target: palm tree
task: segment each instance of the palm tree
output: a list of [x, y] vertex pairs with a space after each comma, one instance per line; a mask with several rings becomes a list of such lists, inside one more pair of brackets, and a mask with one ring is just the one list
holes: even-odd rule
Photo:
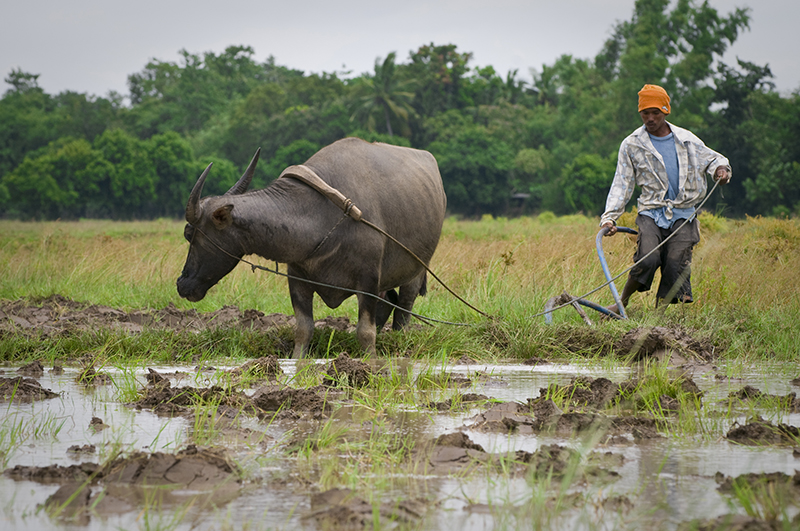
[[389, 136], [394, 136], [393, 122], [400, 127], [400, 134], [405, 135], [410, 134], [409, 120], [414, 111], [411, 105], [414, 95], [411, 90], [415, 80], [403, 80], [398, 77], [395, 63], [396, 53], [391, 51], [381, 65], [379, 57], [375, 62], [375, 72], [374, 76], [365, 75], [361, 80], [356, 90], [355, 107], [351, 120], [359, 118], [371, 132], [376, 130], [376, 116], [383, 118]]

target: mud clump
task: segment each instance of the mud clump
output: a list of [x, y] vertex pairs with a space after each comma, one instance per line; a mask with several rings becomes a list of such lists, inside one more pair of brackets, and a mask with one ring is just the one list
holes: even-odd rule
[[541, 396], [562, 396], [567, 398], [569, 404], [578, 407], [590, 407], [596, 409], [603, 409], [619, 396], [620, 392], [620, 385], [615, 384], [606, 378], [600, 378], [594, 379], [587, 377], [579, 377], [574, 379], [570, 385], [564, 386], [556, 384], [552, 384], [546, 388], [540, 388], [539, 392]]
[[800, 501], [800, 471], [796, 470], [793, 475], [788, 475], [781, 472], [765, 473], [753, 473], [745, 474], [735, 477], [726, 476], [720, 473], [716, 473], [715, 480], [718, 484], [718, 490], [723, 493], [730, 494], [734, 494], [739, 491], [744, 487], [751, 489], [763, 488], [769, 491], [779, 491], [790, 494], [792, 499], [796, 501]]
[[473, 406], [478, 403], [485, 402], [491, 399], [487, 396], [482, 394], [470, 393], [464, 393], [443, 401], [437, 402], [429, 402], [427, 405], [429, 408], [444, 412], [449, 411], [461, 410]]
[[112, 384], [112, 379], [106, 374], [98, 371], [92, 366], [90, 365], [83, 368], [83, 369], [76, 378], [77, 382], [87, 386], [92, 385], [108, 385]]
[[416, 385], [420, 388], [440, 388], [449, 387], [462, 388], [472, 386], [473, 380], [469, 377], [446, 372], [440, 373], [423, 373], [419, 374], [416, 380]]
[[590, 454], [585, 465], [581, 464], [583, 460], [578, 452], [565, 446], [554, 444], [543, 446], [533, 453], [522, 450], [496, 454], [487, 453], [482, 446], [475, 443], [462, 431], [443, 435], [424, 445], [428, 458], [428, 465], [436, 472], [455, 472], [477, 466], [484, 466], [510, 472], [516, 475], [532, 474], [539, 477], [562, 476], [570, 470], [576, 470], [584, 480], [601, 478], [606, 479], [615, 479], [619, 477], [618, 473], [599, 466], [598, 462], [605, 465], [620, 466], [624, 460], [622, 456], [611, 454]]
[[484, 412], [480, 413], [471, 419], [472, 423], [469, 428], [481, 431], [503, 433], [515, 432], [523, 434], [533, 434], [537, 427], [537, 423], [531, 415], [530, 407], [516, 402], [509, 402], [494, 405]]
[[145, 378], [149, 386], [164, 386], [168, 387], [171, 385], [168, 379], [164, 376], [153, 369], [148, 367], [148, 373], [145, 374]]
[[[693, 400], [698, 401], [703, 397], [703, 393], [692, 379], [684, 375], [669, 381], [664, 387], [663, 382], [655, 382], [651, 379], [646, 378], [639, 380], [635, 379], [616, 384], [605, 378], [594, 379], [586, 376], [575, 377], [569, 385], [552, 384], [545, 388], [540, 388], [539, 397], [549, 397], [565, 404], [567, 408], [579, 408], [584, 410], [601, 411], [613, 405], [619, 404], [626, 407], [641, 408], [644, 401], [640, 396], [651, 382], [662, 388], [669, 394], [662, 394], [659, 400], [662, 413], [677, 412], [680, 405], [678, 397], [687, 395]], [[542, 399], [529, 400], [532, 405]]]
[[176, 454], [156, 453], [148, 454], [137, 452], [127, 457], [120, 457], [105, 465], [86, 463], [66, 466], [58, 465], [51, 465], [43, 467], [18, 465], [3, 472], [6, 476], [18, 480], [28, 480], [46, 484], [75, 482], [94, 484], [101, 482], [146, 485], [182, 485], [198, 491], [214, 487], [222, 482], [239, 481], [240, 471], [228, 458], [223, 449], [199, 449], [193, 444]]
[[138, 453], [126, 458], [117, 460], [106, 467], [104, 471], [104, 481], [114, 483], [157, 485], [181, 485], [194, 490], [205, 490], [216, 487], [222, 483], [239, 482], [241, 473], [238, 468], [228, 459], [224, 449], [198, 449], [195, 445], [191, 445], [176, 454], [157, 453], [151, 454]]
[[0, 400], [5, 401], [11, 401], [19, 403], [28, 403], [40, 400], [44, 400], [58, 397], [59, 394], [42, 387], [40, 383], [34, 379], [20, 376], [12, 378], [0, 378]]
[[625, 416], [611, 419], [611, 425], [614, 432], [618, 434], [623, 433], [630, 433], [636, 441], [648, 439], [661, 438], [657, 428], [657, 423], [655, 419], [630, 416]]
[[258, 378], [270, 380], [276, 380], [279, 375], [283, 374], [277, 356], [272, 355], [258, 358], [247, 362], [231, 370], [230, 374], [235, 377], [243, 377]]
[[3, 472], [4, 475], [15, 480], [27, 480], [45, 484], [76, 482], [83, 483], [89, 480], [102, 477], [102, 469], [101, 465], [93, 463], [82, 463], [80, 464], [65, 466], [55, 464], [41, 467], [18, 465]]
[[124, 487], [135, 488], [158, 486], [172, 486], [181, 487], [194, 491], [235, 494], [238, 490], [241, 482], [241, 471], [228, 459], [224, 449], [200, 449], [191, 445], [176, 454], [155, 453], [151, 454], [135, 453], [128, 457], [119, 458], [104, 466], [88, 463], [66, 467], [57, 465], [45, 467], [28, 467], [18, 466], [5, 471], [5, 475], [17, 480], [24, 479], [50, 484], [59, 482], [62, 486], [45, 501], [44, 508], [53, 516], [59, 516], [75, 519], [84, 524], [88, 522], [91, 508], [96, 512], [126, 512], [132, 510], [130, 500], [143, 497], [133, 491], [120, 489]]
[[728, 394], [730, 398], [737, 398], [741, 400], [752, 399], [757, 399], [766, 395], [758, 389], [748, 385], [738, 391], [734, 391]]
[[467, 435], [462, 432], [455, 432], [448, 434], [444, 434], [438, 437], [435, 441], [436, 446], [452, 447], [475, 450], [481, 452], [485, 452], [483, 447], [473, 442]]
[[373, 372], [371, 367], [362, 361], [351, 358], [346, 353], [342, 353], [334, 360], [327, 365], [324, 371], [323, 385], [334, 386], [342, 385], [354, 387], [362, 387], [370, 382]]
[[[147, 374], [148, 385], [141, 390], [141, 398], [128, 405], [138, 409], [149, 409], [158, 415], [171, 416], [186, 416], [192, 414], [192, 408], [210, 405], [216, 406], [217, 414], [222, 418], [234, 418], [243, 412], [260, 416], [264, 413], [279, 413], [280, 418], [299, 417], [301, 413], [327, 414], [333, 409], [329, 402], [331, 393], [325, 386], [306, 389], [298, 389], [283, 387], [272, 383], [256, 388], [251, 397], [233, 387], [212, 386], [207, 388], [186, 386], [182, 387], [173, 387], [169, 379], [152, 369]], [[275, 357], [265, 357], [243, 365], [234, 373], [242, 377], [248, 374], [265, 375], [277, 375], [280, 369]]]
[[184, 387], [172, 387], [168, 379], [150, 373], [150, 381], [158, 382], [147, 386], [142, 391], [143, 397], [129, 405], [138, 409], [151, 409], [157, 414], [168, 416], [176, 416], [188, 414], [191, 408], [212, 403], [222, 406], [237, 407], [243, 408], [248, 406], [250, 402], [249, 398], [240, 391], [235, 391], [231, 388], [216, 386], [206, 388]]
[[796, 393], [792, 392], [785, 395], [774, 395], [765, 393], [754, 387], [747, 385], [740, 390], [729, 393], [728, 400], [736, 399], [743, 401], [757, 401], [764, 400], [777, 402], [781, 407], [785, 408], [789, 411], [795, 413], [800, 412], [800, 399], [797, 399]]
[[521, 451], [517, 451], [517, 456], [522, 462], [526, 463], [536, 476], [540, 477], [549, 475], [560, 476], [566, 472], [570, 464], [574, 464], [581, 459], [575, 450], [555, 444], [541, 446], [536, 452], [532, 453]]
[[730, 440], [741, 444], [758, 446], [763, 445], [794, 445], [800, 436], [800, 429], [791, 425], [781, 424], [775, 425], [761, 418], [752, 419], [745, 425], [736, 425], [726, 434], [726, 438]]
[[68, 448], [67, 451], [68, 454], [94, 454], [96, 451], [96, 446], [91, 444], [85, 444], [81, 446], [79, 445], [73, 445]]
[[527, 400], [526, 404], [512, 402], [496, 404], [469, 419], [468, 429], [484, 432], [529, 434], [542, 433], [551, 433], [570, 436], [581, 433], [599, 432], [610, 437], [618, 437], [628, 433], [636, 440], [649, 439], [661, 437], [658, 432], [656, 419], [647, 417], [633, 416], [608, 416], [590, 407], [586, 410], [572, 410], [574, 404], [567, 404], [567, 410], [562, 410], [549, 396], [565, 392], [570, 393], [575, 403], [582, 404], [603, 405], [608, 403], [620, 392], [618, 386], [603, 378], [592, 380], [588, 378], [580, 378], [581, 382], [562, 387], [555, 384], [546, 389], [541, 389], [539, 398]]
[[637, 328], [628, 332], [614, 344], [614, 350], [617, 355], [626, 356], [631, 356], [634, 361], [639, 361], [649, 358], [665, 359], [684, 362], [687, 358], [709, 361], [714, 357], [715, 346], [709, 341], [695, 339], [691, 334], [684, 330], [665, 327], [654, 327], [650, 328]]
[[304, 519], [313, 519], [323, 529], [367, 529], [376, 526], [382, 528], [394, 524], [414, 524], [421, 520], [427, 509], [427, 503], [423, 500], [403, 500], [395, 502], [384, 502], [377, 508], [370, 503], [356, 496], [352, 490], [338, 488], [311, 495], [311, 513], [304, 516]]
[[253, 405], [261, 410], [268, 412], [307, 412], [328, 414], [332, 409], [326, 390], [321, 391], [313, 388], [307, 389], [281, 388], [274, 386], [267, 386], [256, 390], [251, 400]]
[[40, 361], [34, 361], [30, 363], [19, 368], [17, 371], [18, 374], [25, 376], [36, 378], [42, 377], [44, 374], [44, 367]]
[[449, 434], [444, 434], [427, 444], [428, 448], [422, 450], [428, 453], [428, 463], [434, 470], [446, 472], [461, 469], [477, 462], [486, 462], [490, 457], [481, 446], [475, 443], [465, 434], [461, 432], [456, 432]]

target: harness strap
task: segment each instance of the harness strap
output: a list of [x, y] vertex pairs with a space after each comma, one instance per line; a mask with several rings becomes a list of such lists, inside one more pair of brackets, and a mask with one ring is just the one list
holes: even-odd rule
[[329, 199], [348, 216], [367, 225], [392, 241], [404, 250], [419, 263], [448, 291], [463, 303], [478, 313], [489, 318], [493, 317], [472, 305], [454, 291], [436, 275], [424, 261], [405, 245], [381, 228], [366, 219], [362, 219], [362, 211], [340, 192], [325, 182], [311, 169], [304, 165], [295, 165], [286, 168], [278, 177], [293, 177], [308, 185]]
[[362, 211], [340, 192], [325, 182], [312, 170], [304, 165], [295, 165], [286, 168], [280, 175], [279, 178], [286, 177], [292, 177], [303, 182], [319, 192], [330, 200], [347, 215], [357, 221], [361, 221], [362, 215]]

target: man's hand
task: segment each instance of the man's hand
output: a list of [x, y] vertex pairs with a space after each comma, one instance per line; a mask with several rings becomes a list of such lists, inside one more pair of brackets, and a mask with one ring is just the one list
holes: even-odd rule
[[610, 221], [608, 221], [604, 223], [603, 222], [602, 227], [608, 227], [609, 230], [606, 232], [605, 236], [612, 236], [617, 233], [617, 228], [614, 222]]
[[715, 171], [714, 176], [714, 180], [719, 182], [720, 185], [724, 185], [729, 183], [731, 178], [730, 173], [727, 168], [723, 166], [719, 166]]

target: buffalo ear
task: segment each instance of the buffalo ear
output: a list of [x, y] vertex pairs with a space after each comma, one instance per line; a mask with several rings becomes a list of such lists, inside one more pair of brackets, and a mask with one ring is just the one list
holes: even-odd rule
[[216, 228], [220, 230], [224, 229], [231, 225], [233, 220], [231, 213], [233, 209], [232, 203], [227, 205], [223, 206], [216, 209], [211, 216], [213, 222]]

